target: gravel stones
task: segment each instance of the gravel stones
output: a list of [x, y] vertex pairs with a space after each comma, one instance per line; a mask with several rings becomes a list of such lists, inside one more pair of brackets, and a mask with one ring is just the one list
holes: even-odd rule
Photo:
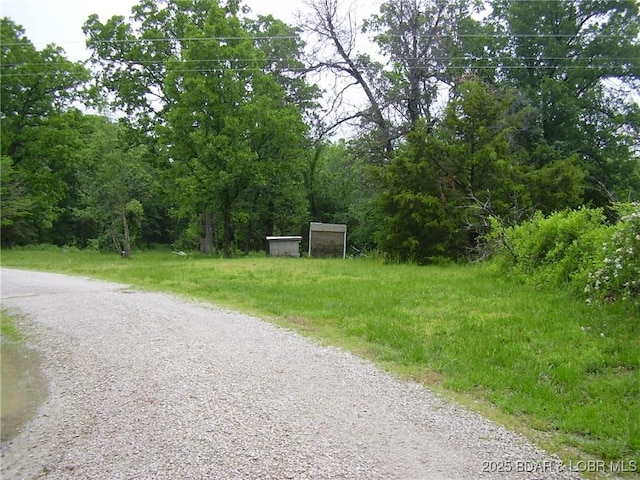
[[42, 353], [45, 373], [49, 381], [49, 395], [36, 417], [17, 437], [1, 446], [2, 478], [93, 479], [401, 479], [575, 479], [581, 477], [517, 435], [453, 403], [441, 399], [419, 384], [401, 381], [350, 353], [315, 344], [304, 337], [249, 316], [162, 294], [140, 292], [121, 285], [53, 274], [2, 269], [3, 307], [24, 315], [23, 326], [29, 330], [30, 343]]

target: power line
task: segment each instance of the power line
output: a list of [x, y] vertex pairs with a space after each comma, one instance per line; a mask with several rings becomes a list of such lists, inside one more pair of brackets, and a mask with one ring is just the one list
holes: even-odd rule
[[[461, 65], [444, 64], [440, 65], [404, 65], [409, 69], [425, 70], [430, 69], [437, 70], [443, 68], [465, 68], [474, 69], [481, 68], [485, 69], [514, 68], [539, 69], [543, 70], [552, 68], [567, 69], [600, 69], [625, 66], [624, 61], [638, 60], [633, 58], [624, 59], [598, 58], [599, 63], [574, 64], [560, 63], [546, 63], [542, 60], [535, 64], [527, 64], [517, 63], [507, 64], [491, 59], [491, 64], [477, 65], [481, 62], [488, 60], [480, 58], [476, 59], [459, 59], [467, 61]], [[258, 66], [243, 66], [239, 67], [229, 66], [193, 68], [173, 68], [165, 66], [165, 72], [193, 72], [197, 71], [204, 72], [237, 71], [262, 71], [269, 70], [270, 65]], [[60, 71], [54, 68], [37, 72], [22, 72], [14, 70], [2, 72], [0, 76], [20, 76], [43, 75]], [[288, 71], [307, 71], [314, 68], [314, 66], [283, 66], [279, 70]], [[141, 64], [123, 62], [120, 66], [146, 66]], [[453, 64], [455, 59], [448, 59]], [[25, 67], [36, 66], [24, 64]], [[616, 63], [603, 63], [607, 61]], [[324, 65], [330, 68], [332, 65]]]
[[[272, 57], [274, 58], [229, 58], [207, 59], [187, 59], [175, 60], [175, 64], [196, 64], [219, 63], [263, 63], [267, 64], [276, 63], [282, 64], [291, 63], [301, 63], [302, 59], [290, 58]], [[453, 57], [447, 56], [435, 56], [433, 57], [402, 57], [389, 60], [388, 64], [395, 64], [399, 62], [428, 62], [437, 61], [441, 62], [474, 61], [490, 60], [494, 63], [506, 60], [514, 60], [513, 55], [506, 58], [496, 57], [492, 57], [488, 59], [482, 57], [462, 56]], [[515, 59], [525, 61], [535, 61], [543, 64], [547, 62], [566, 61], [572, 62], [577, 61], [588, 61], [592, 58], [584, 57], [555, 57], [519, 56]], [[123, 65], [138, 65], [142, 66], [157, 65], [166, 65], [172, 61], [162, 60], [118, 60], [117, 63]], [[54, 64], [43, 62], [28, 62], [24, 63], [3, 64], [2, 68], [7, 68], [26, 67], [24, 68], [55, 66]], [[600, 62], [618, 62], [639, 61], [638, 57], [615, 57], [593, 56]]]
[[[205, 37], [192, 37], [170, 38], [140, 38], [100, 40], [91, 40], [95, 44], [116, 44], [139, 43], [183, 42], [214, 41], [219, 41], [223, 42], [227, 41], [244, 40], [300, 40], [299, 36], [247, 36], [227, 36]], [[18, 42], [2, 43], [0, 46], [21, 46], [25, 43]], [[87, 41], [69, 41], [63, 43], [72, 44], [80, 44], [87, 43]], [[50, 45], [60, 46], [53, 42]]]
[[[538, 38], [542, 39], [549, 38], [555, 39], [562, 38], [577, 38], [597, 34], [598, 39], [614, 39], [637, 40], [639, 39], [628, 35], [598, 34], [595, 32], [575, 33], [562, 34], [544, 33], [496, 33], [488, 34], [478, 33], [460, 34], [438, 33], [414, 35], [418, 38], [490, 38], [494, 39], [511, 38]], [[222, 42], [240, 40], [264, 41], [269, 40], [301, 40], [300, 36], [291, 36], [287, 35], [279, 36], [227, 36], [205, 37], [157, 38], [140, 38], [100, 40], [92, 40], [91, 44], [129, 44], [173, 42], [196, 42], [215, 41]], [[0, 47], [24, 46], [24, 42], [11, 42], [0, 44]], [[384, 35], [391, 38], [402, 38], [403, 35], [398, 34]], [[81, 44], [88, 42], [72, 41], [62, 43], [71, 44]], [[61, 46], [54, 41], [47, 45]], [[549, 0], [528, 0], [531, 1], [551, 1]]]
[[[415, 67], [414, 70], [432, 70], [439, 73], [450, 70], [494, 70], [498, 71], [521, 70], [546, 70], [558, 68], [565, 70], [605, 70], [610, 71], [614, 66], [609, 64], [573, 65], [550, 65], [546, 66], [514, 65], [497, 64], [495, 65], [448, 65], [432, 67]], [[165, 73], [200, 73], [205, 74], [209, 73], [232, 72], [258, 72], [271, 73], [262, 68], [256, 67], [242, 67], [238, 68], [230, 67], [223, 68], [181, 69], [167, 69]], [[25, 77], [44, 76], [50, 74], [44, 71], [42, 72], [24, 72], [1, 73], [0, 78], [11, 77]], [[297, 73], [307, 72], [312, 69], [304, 67], [293, 67], [285, 69], [285, 72]], [[626, 72], [621, 71], [619, 75], [624, 76]]]

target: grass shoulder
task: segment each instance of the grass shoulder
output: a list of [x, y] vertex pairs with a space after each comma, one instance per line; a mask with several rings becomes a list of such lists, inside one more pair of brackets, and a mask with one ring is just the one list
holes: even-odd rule
[[0, 309], [0, 337], [2, 341], [10, 341], [17, 342], [22, 340], [22, 336], [17, 327], [16, 322], [16, 317], [8, 313], [5, 309]]
[[606, 305], [590, 306], [561, 292], [547, 291], [512, 282], [496, 274], [489, 265], [441, 266], [386, 265], [373, 259], [324, 260], [259, 257], [224, 259], [194, 255], [179, 257], [167, 252], [143, 252], [126, 261], [114, 255], [74, 252], [29, 252], [28, 257], [17, 251], [3, 254], [2, 265], [87, 275], [134, 285], [139, 288], [166, 291], [254, 314], [330, 345], [338, 346], [370, 359], [395, 374], [424, 383], [437, 391], [523, 434], [566, 459], [598, 459], [640, 463], [640, 319], [631, 311]]

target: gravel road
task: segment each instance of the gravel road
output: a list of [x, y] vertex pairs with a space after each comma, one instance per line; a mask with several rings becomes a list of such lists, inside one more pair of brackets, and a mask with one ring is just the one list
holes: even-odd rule
[[577, 479], [581, 476], [522, 438], [453, 403], [440, 398], [419, 384], [401, 381], [352, 354], [313, 343], [299, 335], [249, 316], [163, 294], [139, 292], [127, 286], [55, 274], [1, 269], [2, 307], [23, 314], [31, 345], [41, 351], [50, 394], [35, 418], [17, 437], [1, 446], [2, 479], [370, 479]]

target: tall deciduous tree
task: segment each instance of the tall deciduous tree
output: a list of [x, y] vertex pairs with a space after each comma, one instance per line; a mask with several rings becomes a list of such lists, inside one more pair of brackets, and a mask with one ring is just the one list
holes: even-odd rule
[[[589, 190], [585, 199], [600, 204], [617, 199], [631, 187], [629, 180], [638, 166], [638, 97], [640, 93], [640, 19], [638, 3], [633, 0], [609, 1], [549, 0], [530, 2], [511, 0], [493, 0], [491, 21], [500, 37], [508, 39], [492, 52], [499, 61], [498, 76], [526, 93], [539, 110], [541, 133], [540, 142], [544, 142], [546, 152], [550, 148], [562, 155], [578, 154], [589, 173]], [[544, 161], [544, 157], [531, 157], [534, 163]]]
[[[239, 2], [231, 1], [224, 5], [214, 0], [192, 2], [143, 0], [133, 11], [132, 23], [126, 23], [122, 17], [115, 17], [103, 24], [93, 15], [85, 26], [89, 45], [97, 54], [106, 86], [117, 98], [116, 103], [126, 107], [128, 112], [142, 126], [153, 125], [175, 171], [181, 210], [202, 218], [201, 250], [211, 252], [217, 230], [222, 231], [225, 254], [230, 254], [235, 236], [235, 221], [241, 201], [248, 195], [256, 201], [267, 191], [275, 203], [282, 203], [294, 190], [273, 188], [285, 176], [294, 179], [300, 176], [300, 165], [296, 160], [304, 145], [305, 131], [300, 108], [312, 99], [313, 92], [296, 76], [287, 74], [283, 55], [296, 57], [300, 43], [291, 41], [293, 32], [271, 18], [243, 22]], [[286, 45], [278, 47], [275, 36], [267, 32], [286, 32]]]
[[[338, 0], [307, 0], [313, 14], [305, 21], [304, 28], [315, 36], [317, 44], [312, 61], [317, 68], [336, 78], [336, 87], [330, 106], [342, 109], [342, 114], [327, 126], [330, 129], [343, 122], [358, 120], [369, 137], [376, 140], [377, 150], [371, 150], [372, 160], [379, 163], [392, 158], [394, 145], [420, 121], [433, 126], [441, 110], [443, 93], [474, 69], [470, 63], [484, 53], [484, 45], [478, 39], [485, 31], [479, 21], [473, 19], [471, 14], [478, 6], [477, 2], [429, 0], [388, 0], [382, 3], [379, 13], [359, 25], [354, 12], [346, 10]], [[361, 29], [379, 50], [373, 53], [371, 47], [364, 48], [357, 35]], [[352, 105], [352, 97], [362, 98], [361, 105]]]
[[[353, 11], [349, 9], [345, 13], [338, 0], [306, 0], [312, 13], [304, 20], [304, 29], [315, 38], [315, 43], [312, 47], [309, 63], [313, 69], [329, 75], [329, 81], [334, 83], [333, 90], [326, 100], [329, 104], [327, 113], [321, 118], [318, 136], [322, 138], [344, 124], [351, 124], [358, 120], [376, 138], [374, 155], [382, 159], [390, 158], [393, 148], [394, 135], [391, 124], [385, 112], [385, 107], [369, 78], [377, 75], [381, 67], [359, 52], [357, 38], [359, 26]], [[354, 104], [353, 97], [364, 97], [364, 104]]]
[[3, 229], [3, 244], [11, 244], [15, 242], [46, 241], [54, 223], [62, 211], [61, 203], [68, 191], [68, 176], [78, 161], [77, 152], [81, 140], [78, 133], [79, 114], [72, 109], [73, 102], [83, 98], [82, 87], [88, 79], [88, 72], [79, 64], [65, 59], [63, 50], [50, 44], [39, 52], [25, 35], [24, 30], [8, 18], [2, 18], [0, 22], [0, 117], [2, 132], [0, 139], [0, 152], [3, 164], [3, 207], [1, 212]]
[[77, 173], [79, 198], [73, 212], [77, 221], [88, 226], [93, 234], [91, 239], [100, 248], [111, 248], [122, 253], [123, 257], [129, 258], [133, 247], [142, 234], [142, 223], [145, 215], [144, 206], [149, 202], [158, 179], [149, 159], [149, 151], [143, 142], [137, 141], [136, 137], [127, 135], [128, 126], [112, 123], [103, 117], [86, 117], [87, 128], [85, 129], [84, 163]]
[[478, 47], [468, 40], [481, 34], [481, 23], [472, 18], [474, 3], [469, 1], [417, 0], [388, 0], [381, 5], [380, 13], [365, 22], [364, 30], [374, 35], [375, 43], [389, 63], [382, 74], [383, 83], [376, 84], [376, 90], [383, 99], [379, 101], [390, 109], [394, 124], [401, 134], [411, 130], [420, 121], [433, 125], [437, 117], [436, 107], [443, 89], [455, 85], [458, 79], [468, 72], [468, 61], [473, 54], [477, 54]]

